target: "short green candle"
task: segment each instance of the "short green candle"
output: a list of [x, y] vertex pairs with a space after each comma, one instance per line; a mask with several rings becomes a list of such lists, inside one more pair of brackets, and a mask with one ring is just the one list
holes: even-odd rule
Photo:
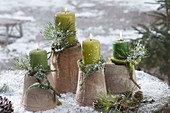
[[98, 40], [94, 39], [88, 39], [84, 41], [83, 40], [82, 47], [82, 60], [83, 64], [88, 65], [89, 64], [93, 64], [98, 62], [100, 58], [100, 42]]
[[113, 45], [113, 56], [114, 58], [123, 60], [127, 58], [127, 54], [129, 54], [129, 41], [119, 40], [114, 42], [113, 43], [112, 47]]
[[42, 65], [43, 68], [46, 69], [48, 68], [47, 53], [47, 51], [39, 49], [35, 49], [35, 50], [30, 51], [29, 55], [30, 59], [30, 65], [33, 69], [37, 66]]
[[[71, 32], [75, 32], [76, 28], [75, 27], [75, 14], [69, 11], [65, 10], [65, 11], [57, 13], [55, 16], [55, 25], [58, 26], [58, 24], [61, 29], [69, 30]], [[75, 35], [68, 37], [68, 40], [66, 40], [70, 43], [74, 42], [76, 38], [76, 35]]]

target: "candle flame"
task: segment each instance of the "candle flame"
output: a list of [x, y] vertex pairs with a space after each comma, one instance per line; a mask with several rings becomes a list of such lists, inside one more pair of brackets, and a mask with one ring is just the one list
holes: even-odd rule
[[36, 43], [36, 48], [39, 49], [39, 45], [40, 44]]
[[120, 38], [124, 37], [123, 36], [122, 32], [120, 32], [119, 37]]
[[65, 10], [66, 13], [68, 11], [66, 7]]
[[92, 33], [90, 33], [90, 39], [92, 39]]

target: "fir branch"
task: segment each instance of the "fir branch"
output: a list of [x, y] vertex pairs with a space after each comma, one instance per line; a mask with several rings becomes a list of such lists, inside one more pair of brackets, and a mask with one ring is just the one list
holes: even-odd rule
[[49, 22], [45, 28], [43, 33], [46, 39], [51, 40], [55, 39], [56, 35], [57, 35], [56, 31], [57, 31], [55, 27], [56, 26], [54, 26], [50, 23]]
[[133, 96], [132, 93], [132, 91], [126, 91], [125, 93], [117, 95], [107, 94], [109, 95], [101, 95], [96, 98], [96, 101], [93, 102], [93, 105], [96, 110], [103, 113], [129, 113], [134, 112], [136, 113], [138, 109], [138, 106], [142, 103], [152, 103], [156, 101], [152, 100], [143, 100], [143, 94], [140, 90], [133, 92]]
[[104, 113], [122, 113], [131, 111], [131, 112], [135, 110], [137, 107], [138, 103], [132, 100], [132, 95], [131, 97], [132, 92], [130, 90], [127, 94], [119, 95], [116, 96], [109, 94], [106, 96], [101, 96], [97, 97], [96, 101], [93, 104], [93, 105], [97, 111]]
[[71, 36], [75, 36], [76, 32], [77, 31], [69, 31], [69, 28], [73, 25], [70, 23], [69, 22], [66, 28], [61, 28], [60, 26], [60, 22], [58, 25], [54, 25], [50, 23], [48, 23], [43, 32], [44, 35], [46, 39], [50, 40], [52, 44], [51, 45], [51, 49], [54, 51], [61, 51], [68, 47], [75, 45], [79, 42], [76, 39], [74, 42], [70, 43], [68, 42], [68, 38]]
[[[170, 31], [170, 0], [157, 0], [156, 2], [160, 5], [158, 9], [153, 12], [152, 11], [150, 17], [151, 15], [153, 17], [152, 21], [147, 25], [139, 26], [138, 29], [134, 29], [138, 31], [138, 33], [142, 35], [142, 37], [143, 38], [134, 40], [134, 41], [141, 40], [142, 44], [144, 44], [148, 52], [148, 56], [140, 63], [140, 67], [145, 68], [143, 69], [147, 72], [151, 72], [149, 71], [154, 68], [156, 69], [157, 67], [157, 71], [156, 73], [152, 73], [150, 74], [155, 74], [161, 78], [162, 78], [162, 75], [166, 75], [170, 76], [170, 72], [169, 70], [170, 66], [168, 61], [170, 61], [170, 56], [169, 52], [170, 46]], [[168, 78], [170, 78], [169, 76]], [[146, 27], [143, 27], [144, 26]], [[170, 79], [169, 80], [170, 82]]]
[[14, 64], [14, 68], [21, 70], [27, 70], [27, 71], [31, 69], [30, 62], [30, 60], [27, 54], [26, 56], [23, 56], [18, 58], [17, 57], [15, 61], [16, 61]]
[[140, 61], [142, 59], [146, 58], [147, 54], [147, 50], [143, 44], [142, 45], [140, 40], [138, 41], [133, 43], [133, 47], [132, 45], [129, 49], [130, 51], [128, 57], [127, 55], [127, 59], [129, 62], [131, 59], [133, 64], [133, 61]]

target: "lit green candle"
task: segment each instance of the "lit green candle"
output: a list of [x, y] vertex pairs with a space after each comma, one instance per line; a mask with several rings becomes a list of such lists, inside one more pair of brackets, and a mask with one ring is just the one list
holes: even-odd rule
[[46, 69], [48, 68], [47, 53], [47, 51], [46, 50], [42, 50], [37, 47], [37, 49], [30, 51], [29, 55], [30, 59], [30, 64], [33, 69], [37, 66], [40, 65], [42, 65], [43, 68]]
[[[86, 39], [88, 40], [83, 41], [82, 46], [82, 60], [83, 64], [87, 65], [88, 64], [93, 64], [98, 62], [100, 58], [100, 42], [98, 40], [94, 39]], [[91, 38], [93, 36], [89, 37]]]
[[[122, 40], [120, 39], [120, 40], [113, 42], [112, 46], [113, 48], [113, 57], [117, 59], [122, 59], [123, 60], [127, 58], [127, 54], [129, 54], [129, 41]], [[123, 38], [122, 37], [122, 36], [120, 33], [120, 38]]]
[[[69, 11], [68, 12], [66, 8], [65, 11], [60, 12], [55, 15], [55, 23], [56, 27], [58, 24], [60, 28], [65, 30], [69, 30], [71, 32], [75, 32], [76, 28], [75, 30], [75, 14]], [[76, 35], [75, 35], [68, 37], [68, 42], [71, 43], [74, 41], [75, 41], [76, 37]]]

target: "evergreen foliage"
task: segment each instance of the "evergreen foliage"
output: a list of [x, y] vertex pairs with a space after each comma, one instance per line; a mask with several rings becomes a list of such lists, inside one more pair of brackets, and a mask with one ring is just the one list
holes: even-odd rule
[[[154, 18], [153, 19], [151, 23], [150, 21], [150, 24], [146, 26], [146, 25], [139, 24], [139, 26], [137, 27], [133, 27], [134, 29], [138, 31], [138, 33], [142, 35], [142, 38], [136, 40], [141, 40], [141, 42], [146, 48], [148, 52], [148, 57], [144, 59], [140, 66], [146, 70], [144, 71], [148, 71], [155, 68], [156, 69], [158, 69], [159, 75], [168, 75], [170, 79], [170, 40], [170, 0], [157, 0], [156, 3], [160, 4], [156, 11], [151, 12], [149, 15]], [[170, 80], [169, 78], [169, 82]]]

